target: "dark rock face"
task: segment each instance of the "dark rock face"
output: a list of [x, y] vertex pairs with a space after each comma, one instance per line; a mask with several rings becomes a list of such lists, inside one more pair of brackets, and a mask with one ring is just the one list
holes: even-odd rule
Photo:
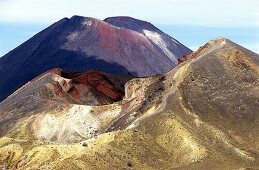
[[[0, 59], [0, 75], [1, 79], [0, 84], [0, 102], [20, 87], [37, 76], [45, 72], [54, 68], [59, 68], [79, 72], [93, 69], [97, 69], [104, 72], [115, 74], [121, 74], [130, 73], [136, 76], [148, 76], [160, 73], [164, 73], [177, 64], [177, 59], [192, 51], [167, 35], [163, 33], [149, 23], [131, 18], [124, 21], [116, 21], [117, 24], [121, 22], [122, 27], [116, 27], [109, 23], [112, 18], [106, 22], [97, 19], [75, 16], [69, 19], [65, 18], [59, 21], [42, 31], [1, 58]], [[126, 27], [128, 22], [128, 30]], [[147, 23], [146, 25], [141, 23]]]

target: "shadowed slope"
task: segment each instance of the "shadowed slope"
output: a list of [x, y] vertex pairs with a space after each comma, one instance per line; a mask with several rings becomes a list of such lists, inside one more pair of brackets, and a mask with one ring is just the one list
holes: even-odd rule
[[85, 71], [93, 69], [97, 69], [104, 72], [115, 74], [125, 74], [130, 73], [136, 76], [148, 76], [160, 73], [165, 73], [175, 65], [178, 57], [182, 57], [183, 55], [191, 52], [187, 47], [185, 51], [180, 51], [183, 45], [177, 46], [170, 46], [175, 43], [167, 44], [161, 41], [163, 47], [174, 48], [178, 53], [175, 54], [162, 51], [151, 42], [148, 37], [135, 31], [128, 29], [116, 27], [106, 22], [93, 18], [74, 16], [71, 19], [65, 18], [52, 25], [34, 36], [30, 39], [12, 51], [0, 58], [0, 75], [1, 79], [0, 84], [0, 102], [20, 87], [37, 76], [51, 69], [56, 68], [73, 71]]

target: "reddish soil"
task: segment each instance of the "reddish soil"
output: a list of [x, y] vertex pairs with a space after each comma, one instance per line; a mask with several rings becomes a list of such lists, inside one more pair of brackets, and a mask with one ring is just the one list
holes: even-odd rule
[[115, 38], [116, 36], [115, 29], [107, 24], [103, 22], [100, 22], [99, 25], [98, 29], [100, 36], [100, 45], [102, 48], [113, 49], [111, 50], [116, 51], [116, 41], [115, 43], [116, 38]]
[[[70, 82], [64, 82], [64, 87], [68, 86], [69, 88], [67, 92], [75, 98], [76, 98], [80, 97], [80, 93], [77, 92], [82, 90], [82, 88], [89, 87], [93, 93], [98, 92], [105, 95], [107, 97], [114, 101], [118, 101], [122, 99], [124, 96], [124, 87], [123, 85], [123, 89], [120, 89], [116, 88], [114, 83], [106, 75], [101, 72], [97, 70], [89, 70], [91, 71], [77, 73], [61, 71], [60, 74], [63, 77], [68, 79], [72, 79], [72, 81]], [[100, 103], [106, 104], [106, 102], [100, 99]]]
[[199, 49], [189, 54], [185, 55], [181, 58], [178, 58], [178, 65], [184, 62], [192, 59], [196, 57], [198, 54], [199, 53], [205, 48], [209, 45], [208, 44], [204, 44], [206, 45], [199, 47]]
[[[46, 86], [50, 91], [47, 93], [45, 88], [41, 88], [41, 93], [47, 94], [47, 98], [51, 100], [55, 99], [73, 103], [76, 104], [99, 105], [105, 105], [122, 100], [125, 94], [125, 83], [133, 77], [129, 75], [123, 75], [117, 76], [104, 73], [98, 70], [92, 70], [84, 72], [73, 72], [65, 71], [59, 68], [55, 68], [40, 75], [29, 82], [14, 93], [13, 96], [17, 94], [35, 83], [46, 76], [51, 73], [61, 76], [57, 79], [48, 80], [48, 83], [52, 84], [52, 86]], [[48, 93], [52, 93], [54, 96], [50, 97]], [[3, 113], [0, 110], [0, 117]]]

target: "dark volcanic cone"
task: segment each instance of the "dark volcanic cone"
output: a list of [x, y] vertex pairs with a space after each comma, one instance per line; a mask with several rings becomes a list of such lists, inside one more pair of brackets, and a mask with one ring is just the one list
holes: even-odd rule
[[[115, 74], [121, 74], [130, 73], [136, 76], [148, 76], [160, 73], [164, 73], [177, 64], [177, 58], [184, 56], [192, 51], [169, 36], [160, 31], [150, 24], [147, 26], [138, 23], [146, 22], [131, 18], [116, 21], [117, 24], [125, 25], [126, 24], [134, 26], [134, 28], [118, 27], [103, 21], [97, 19], [78, 16], [73, 16], [71, 19], [65, 18], [59, 21], [37, 34], [27, 41], [1, 58], [0, 59], [0, 101], [1, 101], [20, 87], [37, 76], [45, 72], [54, 68], [59, 68], [79, 72], [93, 69], [97, 69], [104, 72]], [[112, 18], [107, 20], [110, 22]]]

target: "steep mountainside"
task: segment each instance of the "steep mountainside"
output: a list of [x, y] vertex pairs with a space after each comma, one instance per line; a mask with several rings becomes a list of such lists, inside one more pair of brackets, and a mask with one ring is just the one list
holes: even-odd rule
[[104, 21], [112, 25], [122, 28], [130, 29], [131, 30], [136, 31], [147, 37], [151, 43], [155, 46], [156, 50], [160, 51], [160, 53], [163, 53], [170, 57], [172, 61], [176, 64], [177, 64], [177, 57], [175, 56], [181, 56], [184, 54], [188, 54], [191, 52], [184, 45], [170, 36], [164, 33], [160, 30], [150, 23], [145, 21], [139, 20], [129, 17], [123, 16], [119, 16], [121, 17], [110, 17], [105, 19]]
[[[3, 101], [0, 105], [0, 136], [0, 164], [2, 168], [8, 168], [35, 169], [39, 168], [52, 169], [64, 169], [68, 168], [81, 169], [187, 169], [232, 169], [259, 168], [259, 86], [259, 55], [252, 52], [224, 38], [218, 38], [209, 42], [202, 48], [188, 57], [183, 62], [172, 69], [168, 73], [146, 78], [135, 78], [128, 81], [125, 86], [125, 95], [123, 100], [108, 105], [100, 106], [79, 105], [66, 101], [60, 102], [56, 97], [53, 101], [57, 106], [31, 108], [25, 111], [22, 109], [30, 107], [32, 103], [19, 104], [18, 99], [12, 102], [12, 107], [5, 105]], [[42, 96], [38, 96], [33, 102], [41, 100]]]
[[[37, 76], [45, 72], [54, 68], [59, 68], [67, 70], [80, 72], [95, 69], [108, 73], [117, 74], [125, 74], [130, 73], [136, 76], [148, 76], [166, 72], [178, 63], [176, 59], [192, 51], [162, 32], [142, 34], [133, 30], [122, 27], [116, 27], [104, 21], [93, 18], [74, 16], [71, 19], [65, 18], [52, 25], [39, 33], [12, 51], [0, 58], [0, 102], [20, 87]], [[139, 24], [138, 29], [149, 29], [140, 25]], [[131, 18], [132, 23], [141, 21]], [[155, 28], [150, 23], [150, 28]], [[167, 37], [166, 39], [162, 37]]]

